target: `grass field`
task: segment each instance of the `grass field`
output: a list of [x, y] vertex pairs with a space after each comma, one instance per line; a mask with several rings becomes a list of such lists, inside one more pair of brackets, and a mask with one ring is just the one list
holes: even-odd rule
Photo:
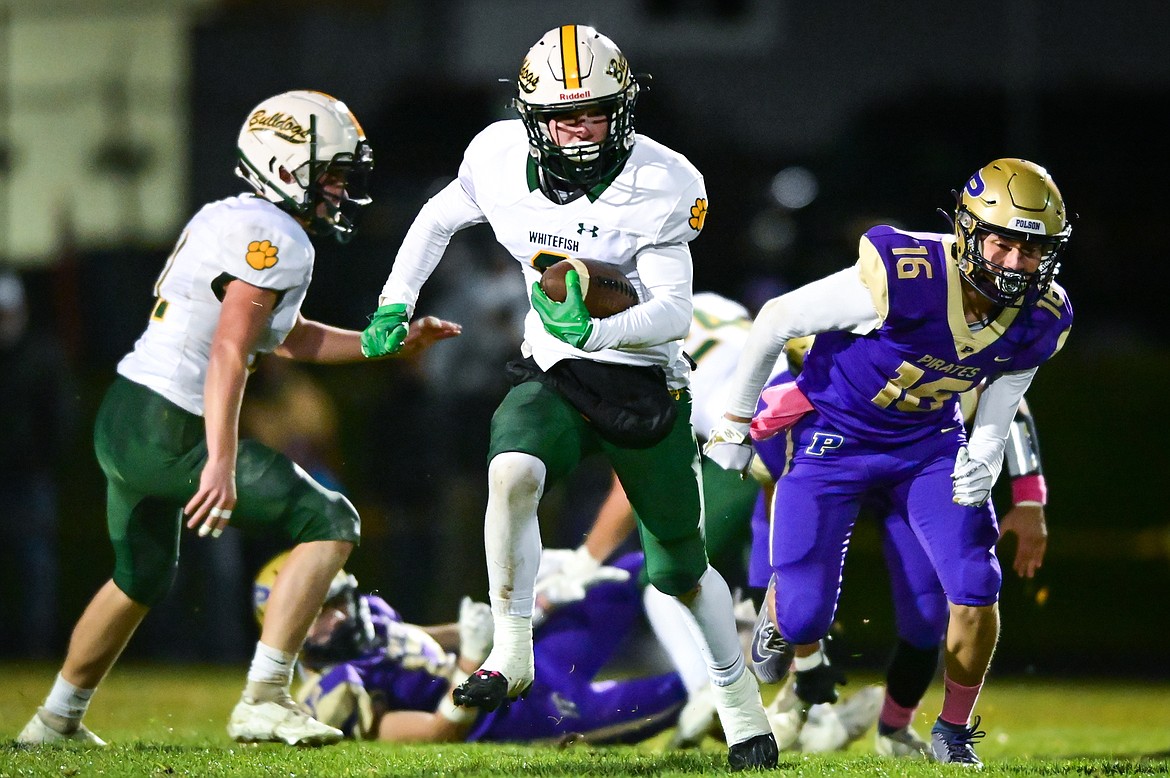
[[[725, 747], [713, 739], [698, 751], [664, 752], [665, 734], [638, 746], [538, 748], [499, 745], [455, 744], [410, 747], [349, 743], [321, 749], [297, 749], [274, 745], [242, 746], [228, 740], [223, 726], [242, 685], [243, 668], [136, 665], [118, 666], [98, 693], [86, 723], [112, 745], [97, 751], [65, 746], [34, 750], [15, 747], [13, 739], [47, 691], [56, 668], [45, 664], [3, 664], [3, 692], [0, 696], [0, 776], [368, 776], [391, 775], [512, 776], [524, 773], [541, 776], [671, 776], [726, 772]], [[983, 775], [1028, 776], [1089, 776], [1170, 775], [1170, 682], [1052, 681], [993, 677], [978, 704], [987, 735], [978, 750], [987, 765]], [[779, 774], [801, 776], [923, 776], [960, 774], [962, 769], [890, 760], [872, 755], [872, 732], [843, 753], [823, 756], [782, 753]], [[925, 733], [940, 703], [939, 691], [931, 690], [917, 726]], [[873, 678], [856, 677], [845, 689], [847, 693]]]

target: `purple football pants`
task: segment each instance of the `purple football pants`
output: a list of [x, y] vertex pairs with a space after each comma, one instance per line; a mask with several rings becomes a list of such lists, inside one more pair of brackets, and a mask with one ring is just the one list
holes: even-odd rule
[[[772, 473], [785, 473], [777, 482], [771, 531], [759, 532], [766, 519], [753, 517], [752, 585], [774, 572], [778, 579], [776, 602], [778, 625], [784, 638], [797, 643], [811, 643], [827, 635], [833, 620], [840, 591], [845, 556], [856, 518], [863, 505], [876, 506], [883, 521], [883, 549], [890, 575], [899, 638], [919, 647], [935, 646], [945, 632], [947, 620], [946, 600], [961, 605], [984, 606], [997, 601], [1002, 576], [995, 551], [999, 531], [990, 502], [979, 508], [962, 507], [952, 502], [951, 474], [956, 453], [963, 440], [962, 429], [942, 432], [916, 443], [893, 447], [872, 445], [850, 439], [825, 423], [815, 411], [804, 418], [790, 432], [757, 444], [759, 455]], [[767, 563], [760, 559], [762, 551], [769, 554]]]

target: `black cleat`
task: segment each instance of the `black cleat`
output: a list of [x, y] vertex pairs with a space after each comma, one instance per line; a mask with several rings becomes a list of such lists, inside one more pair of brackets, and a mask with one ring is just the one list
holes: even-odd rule
[[809, 670], [795, 672], [795, 691], [798, 697], [808, 706], [825, 703], [832, 704], [837, 702], [839, 696], [836, 686], [846, 684], [846, 677], [844, 672], [824, 661], [823, 663]]
[[[457, 706], [479, 708], [486, 711], [493, 711], [515, 699], [507, 696], [508, 679], [498, 671], [481, 669], [477, 671], [453, 691], [453, 700]], [[519, 699], [527, 696], [527, 688], [518, 695]]]
[[752, 737], [745, 741], [730, 746], [728, 753], [728, 763], [732, 771], [741, 771], [747, 769], [776, 769], [778, 761], [778, 748], [774, 737], [770, 732]]

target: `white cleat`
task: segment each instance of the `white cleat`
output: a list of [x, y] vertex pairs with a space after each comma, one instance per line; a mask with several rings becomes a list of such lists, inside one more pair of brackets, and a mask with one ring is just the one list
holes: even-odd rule
[[87, 746], [98, 747], [107, 746], [106, 742], [99, 737], [82, 724], [78, 724], [77, 728], [70, 732], [64, 733], [54, 729], [45, 723], [38, 711], [29, 721], [17, 736], [16, 743], [23, 745], [36, 746], [53, 743], [75, 743]]
[[883, 735], [879, 731], [876, 735], [875, 746], [876, 753], [883, 756], [899, 758], [930, 760], [934, 758], [929, 744], [908, 725], [887, 735]]
[[290, 698], [278, 701], [254, 702], [242, 697], [232, 711], [227, 730], [230, 737], [237, 742], [281, 742], [291, 745], [316, 746], [339, 742], [344, 736], [342, 731], [318, 721], [306, 713]]
[[697, 748], [707, 736], [722, 738], [714, 694], [713, 684], [708, 683], [692, 694], [680, 713], [675, 731], [668, 745], [670, 749]]
[[799, 737], [799, 748], [803, 753], [824, 753], [842, 750], [861, 737], [878, 719], [884, 699], [884, 687], [872, 684], [836, 704], [819, 704], [811, 707]]

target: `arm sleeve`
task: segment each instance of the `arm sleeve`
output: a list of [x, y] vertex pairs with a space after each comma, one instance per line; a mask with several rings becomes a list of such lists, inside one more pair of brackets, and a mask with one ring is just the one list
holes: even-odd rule
[[1032, 475], [1042, 475], [1043, 471], [1036, 425], [1027, 403], [1026, 399], [1022, 399], [1009, 429], [1005, 459], [1009, 477], [1016, 478]]
[[652, 346], [684, 338], [689, 330], [692, 314], [691, 290], [693, 269], [688, 244], [679, 243], [649, 248], [639, 254], [636, 261], [640, 278], [650, 295], [650, 299], [606, 319], [595, 319], [593, 331], [583, 350], [595, 351], [607, 348]]
[[1025, 370], [1003, 373], [992, 380], [980, 396], [979, 402], [968, 443], [970, 458], [987, 464], [995, 480], [1003, 467], [1004, 451], [1010, 428], [1021, 400], [1036, 372], [1036, 367]]
[[468, 167], [465, 161], [461, 169], [459, 178], [451, 182], [425, 204], [411, 225], [395, 258], [392, 269], [379, 297], [379, 305], [394, 303], [405, 303], [412, 314], [422, 287], [441, 259], [452, 236], [458, 231], [473, 224], [485, 221], [485, 216], [473, 198]]
[[728, 414], [750, 419], [755, 411], [759, 395], [787, 341], [791, 338], [838, 330], [864, 334], [880, 326], [882, 319], [877, 310], [870, 290], [862, 280], [858, 264], [767, 301], [755, 319], [731, 384], [727, 409]]

